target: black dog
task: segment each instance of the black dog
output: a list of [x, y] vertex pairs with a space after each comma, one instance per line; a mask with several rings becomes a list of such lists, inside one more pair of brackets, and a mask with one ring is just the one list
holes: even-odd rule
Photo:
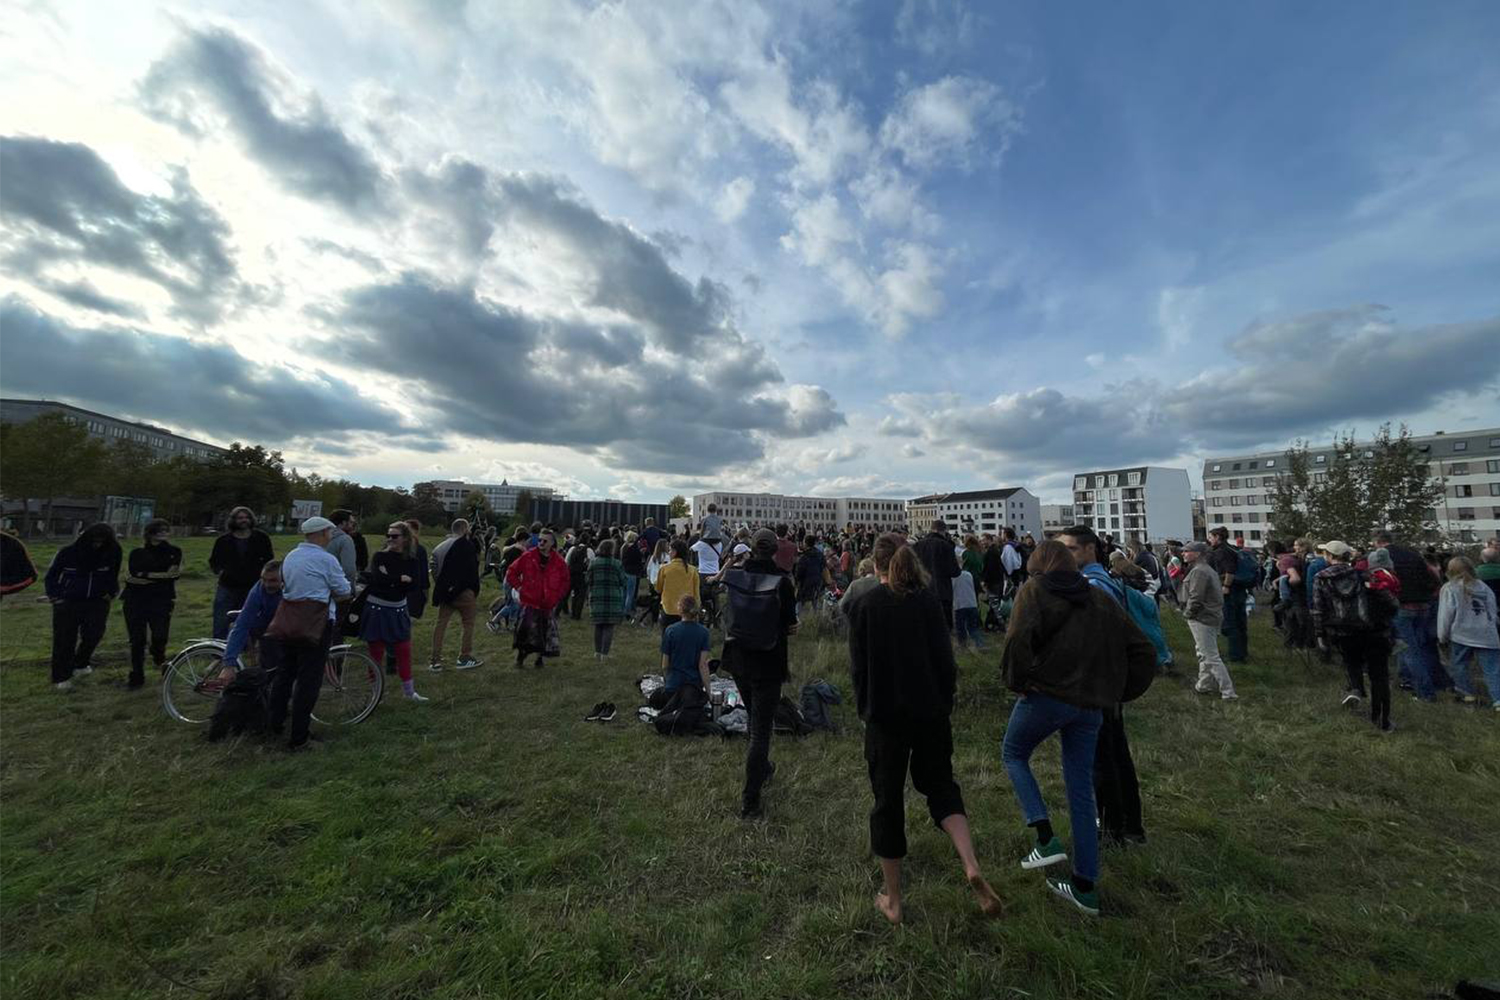
[[267, 729], [268, 703], [268, 678], [266, 670], [256, 667], [250, 667], [239, 671], [223, 690], [213, 713], [207, 735], [209, 741], [218, 741], [229, 735], [239, 735], [243, 733], [259, 734]]

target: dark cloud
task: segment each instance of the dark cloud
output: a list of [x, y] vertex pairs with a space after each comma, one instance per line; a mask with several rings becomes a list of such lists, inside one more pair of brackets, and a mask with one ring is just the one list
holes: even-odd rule
[[443, 287], [422, 276], [408, 273], [399, 282], [367, 286], [347, 294], [341, 307], [324, 317], [343, 331], [336, 348], [347, 362], [373, 366], [408, 379], [418, 402], [450, 431], [493, 440], [563, 445], [593, 452], [623, 467], [660, 472], [699, 471], [760, 458], [767, 438], [808, 436], [841, 424], [844, 419], [825, 390], [808, 386], [777, 387], [764, 380], [751, 392], [728, 391], [708, 367], [687, 363], [676, 364], [645, 352], [647, 337], [635, 329], [595, 329], [543, 319], [476, 297], [470, 289]]
[[321, 439], [361, 430], [398, 434], [407, 432], [398, 413], [361, 397], [354, 385], [326, 376], [299, 377], [288, 370], [251, 361], [225, 346], [135, 330], [73, 327], [48, 316], [13, 295], [0, 301], [0, 326], [4, 331], [0, 386], [7, 392], [67, 399], [108, 412], [131, 414], [227, 440], [245, 440], [275, 446], [295, 438]]
[[310, 238], [303, 239], [304, 245], [317, 252], [341, 257], [357, 264], [375, 273], [384, 273], [388, 270], [384, 262], [374, 255], [358, 249], [346, 246], [324, 238]]
[[385, 179], [372, 157], [334, 122], [317, 94], [301, 94], [277, 72], [259, 49], [232, 32], [216, 28], [186, 28], [176, 44], [151, 67], [139, 88], [142, 107], [152, 116], [197, 137], [208, 134], [221, 122], [239, 139], [248, 155], [260, 162], [286, 189], [313, 199], [330, 201], [351, 212], [365, 212], [379, 205]]
[[[222, 217], [198, 196], [183, 170], [172, 173], [170, 196], [142, 195], [124, 186], [112, 168], [88, 146], [32, 137], [0, 137], [0, 199], [7, 219], [3, 239], [7, 265], [57, 294], [91, 308], [110, 304], [94, 293], [93, 305], [78, 299], [90, 297], [86, 287], [46, 274], [54, 266], [102, 266], [142, 278], [163, 288], [171, 296], [175, 316], [200, 324], [216, 323], [241, 288], [229, 241], [229, 227]], [[126, 315], [117, 303], [103, 311]]]
[[134, 305], [104, 294], [87, 281], [81, 280], [71, 282], [40, 278], [34, 280], [35, 286], [73, 305], [94, 311], [127, 319], [141, 320], [145, 319], [144, 311]]

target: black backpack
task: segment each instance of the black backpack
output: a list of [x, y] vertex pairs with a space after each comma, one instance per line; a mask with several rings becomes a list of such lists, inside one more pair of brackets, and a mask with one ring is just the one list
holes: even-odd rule
[[268, 705], [268, 673], [259, 667], [249, 667], [239, 671], [223, 690], [211, 718], [207, 736], [208, 741], [218, 741], [229, 735], [263, 732], [267, 728]]
[[773, 711], [773, 731], [780, 734], [802, 736], [813, 732], [814, 728], [805, 718], [799, 707], [788, 697], [783, 695]]
[[775, 649], [781, 638], [781, 608], [778, 590], [783, 577], [777, 574], [751, 573], [741, 569], [733, 569], [724, 574], [723, 581], [728, 590], [727, 623], [727, 637], [751, 650], [764, 651]]

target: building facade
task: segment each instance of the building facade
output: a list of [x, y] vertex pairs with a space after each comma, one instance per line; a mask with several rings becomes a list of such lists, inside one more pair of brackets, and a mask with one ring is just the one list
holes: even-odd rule
[[1057, 535], [1064, 528], [1077, 523], [1075, 517], [1075, 506], [1071, 504], [1043, 504], [1040, 509], [1041, 524], [1043, 537], [1051, 538]]
[[48, 413], [60, 413], [75, 423], [83, 426], [91, 437], [109, 444], [119, 441], [129, 441], [144, 445], [160, 460], [183, 456], [202, 461], [226, 453], [227, 449], [180, 435], [153, 425], [114, 417], [61, 402], [30, 399], [0, 399], [0, 423], [22, 424]]
[[694, 496], [691, 503], [693, 523], [700, 523], [710, 503], [717, 505], [719, 515], [733, 528], [771, 526], [779, 524], [798, 525], [817, 531], [841, 530], [848, 524], [872, 526], [877, 530], [890, 530], [905, 524], [905, 504], [901, 500], [843, 497], [835, 498], [727, 491], [715, 491]]
[[[1428, 461], [1431, 478], [1443, 487], [1443, 498], [1431, 514], [1444, 536], [1459, 543], [1474, 543], [1500, 533], [1500, 427], [1451, 434], [1444, 432], [1410, 439]], [[1285, 450], [1207, 459], [1203, 466], [1205, 511], [1210, 526], [1224, 525], [1253, 545], [1271, 539], [1276, 479], [1287, 471], [1288, 454]], [[1310, 471], [1315, 482], [1326, 478], [1328, 464], [1337, 460], [1336, 448], [1309, 449]]]
[[434, 486], [446, 511], [457, 515], [465, 498], [475, 490], [482, 492], [494, 513], [507, 515], [515, 513], [517, 498], [522, 491], [529, 492], [534, 499], [565, 499], [550, 487], [520, 484], [509, 484], [507, 480], [499, 484], [470, 484], [463, 481], [435, 480], [417, 484], [413, 487]]
[[935, 494], [912, 499], [906, 503], [907, 525], [912, 534], [926, 534], [934, 520], [941, 519], [960, 534], [999, 534], [1003, 528], [1010, 527], [1020, 536], [1030, 533], [1035, 537], [1043, 530], [1040, 500], [1025, 488], [1013, 487], [984, 490]]
[[1093, 471], [1074, 475], [1074, 504], [1077, 523], [1090, 527], [1098, 534], [1108, 534], [1118, 541], [1139, 544], [1191, 539], [1193, 535], [1191, 494], [1186, 470], [1161, 467], [1134, 467], [1122, 469]]
[[665, 528], [670, 521], [670, 507], [666, 504], [629, 503], [615, 500], [566, 500], [555, 497], [537, 497], [531, 503], [530, 519], [561, 529], [581, 527], [585, 521], [596, 527], [633, 526], [638, 530], [643, 527], [647, 518], [653, 519], [656, 525]]

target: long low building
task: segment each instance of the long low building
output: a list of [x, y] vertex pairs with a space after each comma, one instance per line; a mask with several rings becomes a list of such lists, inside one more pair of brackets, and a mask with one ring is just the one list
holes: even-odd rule
[[[1429, 514], [1443, 534], [1456, 542], [1473, 543], [1500, 533], [1500, 427], [1453, 433], [1440, 432], [1411, 439], [1413, 445], [1427, 458], [1431, 479], [1443, 488], [1442, 501]], [[1209, 526], [1225, 525], [1252, 545], [1272, 538], [1276, 479], [1288, 470], [1288, 452], [1283, 450], [1209, 458], [1203, 466], [1205, 513]], [[1336, 461], [1337, 451], [1331, 446], [1309, 449], [1311, 475], [1316, 483], [1324, 478], [1329, 464]], [[1359, 454], [1370, 458], [1374, 453], [1359, 447]]]
[[473, 491], [479, 491], [486, 498], [491, 510], [497, 514], [510, 514], [516, 511], [517, 500], [521, 493], [525, 492], [535, 499], [565, 499], [551, 487], [521, 484], [510, 484], [504, 479], [501, 484], [470, 483], [454, 480], [435, 480], [415, 484], [413, 488], [432, 486], [448, 513], [457, 514], [465, 498]]
[[89, 436], [109, 444], [121, 441], [133, 442], [148, 447], [159, 460], [182, 456], [202, 460], [229, 453], [225, 448], [184, 436], [151, 424], [112, 416], [65, 403], [47, 400], [7, 398], [0, 400], [0, 423], [23, 424], [45, 414], [58, 413], [85, 429]]
[[697, 525], [707, 513], [709, 504], [716, 505], [718, 514], [732, 527], [746, 526], [752, 528], [779, 524], [800, 525], [819, 531], [840, 530], [850, 524], [873, 527], [877, 530], [890, 530], [906, 524], [905, 501], [884, 498], [819, 497], [728, 491], [715, 491], [694, 496], [691, 505], [692, 520]]
[[633, 526], [639, 529], [643, 527], [647, 518], [654, 519], [656, 525], [665, 528], [670, 520], [670, 506], [665, 504], [632, 503], [609, 499], [601, 500], [565, 500], [553, 498], [536, 498], [531, 502], [529, 519], [562, 529], [581, 526], [586, 521], [595, 526]]
[[907, 525], [912, 534], [926, 534], [934, 520], [941, 519], [954, 531], [964, 534], [999, 534], [1003, 528], [1012, 528], [1018, 537], [1029, 533], [1037, 538], [1043, 529], [1040, 500], [1023, 486], [982, 490], [933, 494], [912, 499], [906, 503]]

